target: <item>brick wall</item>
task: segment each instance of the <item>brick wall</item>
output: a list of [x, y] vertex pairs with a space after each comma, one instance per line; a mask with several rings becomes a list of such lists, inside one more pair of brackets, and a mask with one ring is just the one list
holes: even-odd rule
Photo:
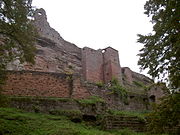
[[[90, 96], [87, 91], [82, 85], [81, 87], [81, 83], [78, 79], [80, 78], [76, 76], [72, 80], [71, 76], [65, 74], [55, 73], [42, 72], [28, 71], [9, 71], [8, 74], [8, 78], [4, 87], [3, 85], [4, 93], [5, 95], [22, 96], [30, 96], [49, 97], [71, 97], [73, 94], [73, 98], [78, 98]], [[76, 89], [78, 89], [82, 92], [77, 92], [79, 91]], [[76, 80], [77, 78], [77, 82]]]
[[73, 87], [72, 98], [82, 99], [87, 98], [91, 95], [85, 86], [84, 87], [80, 78], [76, 76], [73, 76], [73, 83], [72, 81], [73, 85], [72, 84]]

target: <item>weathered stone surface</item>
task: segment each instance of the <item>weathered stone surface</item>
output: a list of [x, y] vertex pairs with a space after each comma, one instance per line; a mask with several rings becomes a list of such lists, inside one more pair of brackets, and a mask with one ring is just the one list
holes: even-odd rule
[[160, 103], [160, 99], [164, 96], [169, 94], [167, 87], [164, 85], [166, 84], [160, 83], [156, 84], [154, 84], [150, 86], [147, 92], [148, 97], [149, 101], [149, 102], [153, 102]]
[[79, 80], [79, 76], [74, 77], [73, 79], [71, 75], [70, 75], [59, 73], [44, 72], [30, 71], [9, 71], [8, 73], [8, 77], [6, 83], [3, 88], [4, 89], [3, 93], [7, 95], [14, 96], [26, 96], [45, 97], [55, 97], [72, 98], [70, 97], [77, 98], [86, 98], [90, 96], [89, 92], [82, 86], [80, 81]]
[[96, 96], [102, 97], [106, 102], [109, 109], [110, 108], [116, 110], [122, 110], [139, 111], [148, 110], [149, 108], [148, 99], [147, 95], [143, 94], [128, 93], [128, 97], [126, 102], [120, 97], [116, 94], [114, 93], [110, 90], [102, 88], [99, 88], [93, 84], [86, 84], [86, 88], [87, 88], [91, 95]]
[[49, 23], [47, 21], [47, 17], [45, 11], [42, 9], [38, 9], [37, 11], [36, 9], [34, 24], [38, 31], [39, 35], [39, 36], [36, 40], [36, 47], [37, 49], [35, 62], [37, 63], [35, 65], [31, 65], [27, 63], [24, 64], [24, 70], [28, 70], [39, 71], [48, 72], [67, 73], [80, 73], [80, 75], [82, 71], [81, 56], [81, 49], [79, 48], [75, 45], [71, 43], [64, 40], [57, 31], [50, 27]]
[[102, 50], [101, 49], [97, 50], [92, 49], [87, 47], [84, 47], [82, 50], [82, 57], [83, 73], [84, 79], [90, 82], [102, 82], [107, 83], [111, 81], [113, 77], [116, 78], [122, 83], [121, 67], [120, 67], [118, 51], [110, 47], [106, 48]]
[[95, 116], [99, 114], [104, 114], [107, 109], [107, 106], [103, 103], [98, 102], [93, 104], [89, 104], [85, 107], [82, 103], [81, 105], [78, 100], [71, 99], [67, 98], [57, 98], [33, 97], [10, 97], [10, 106], [16, 108], [25, 110], [29, 112], [34, 112], [49, 113], [57, 111], [67, 111], [65, 112], [72, 111], [78, 111], [82, 113], [82, 114], [91, 115]]
[[84, 79], [90, 82], [101, 82], [99, 81], [103, 82], [103, 57], [102, 50], [96, 50], [86, 47], [85, 46], [82, 50], [82, 57], [83, 73]]
[[104, 119], [104, 121], [103, 125], [104, 129], [108, 130], [112, 129], [110, 130], [114, 129], [118, 130], [119, 129], [125, 129], [127, 128], [137, 132], [142, 132], [146, 131], [146, 124], [145, 120], [142, 120], [136, 117], [118, 116], [114, 116], [108, 115], [110, 116], [106, 116]]
[[[34, 24], [36, 26], [39, 33], [39, 37], [37, 37], [35, 46], [37, 48], [35, 60], [36, 64], [34, 65], [27, 63], [20, 64], [18, 60], [13, 62], [8, 65], [7, 69], [14, 71], [9, 73], [7, 82], [4, 88], [5, 92], [3, 93], [8, 95], [27, 96], [57, 97], [82, 98], [86, 98], [92, 95], [97, 95], [105, 99], [109, 107], [114, 109], [123, 110], [144, 110], [148, 109], [147, 102], [152, 101], [152, 95], [154, 95], [156, 99], [155, 100], [163, 96], [162, 87], [150, 87], [153, 83], [153, 81], [147, 77], [138, 73], [133, 72], [128, 68], [121, 68], [119, 60], [119, 56], [118, 51], [110, 47], [103, 49], [96, 50], [86, 47], [82, 49], [71, 43], [64, 40], [57, 31], [50, 27], [49, 23], [47, 21], [47, 17], [45, 11], [42, 9], [36, 10]], [[128, 100], [128, 104], [123, 102], [121, 98], [120, 98], [115, 94], [113, 94], [111, 90], [98, 88], [95, 84], [99, 82], [102, 82], [106, 84], [109, 84], [113, 77], [117, 78], [121, 84], [126, 88], [129, 94]], [[53, 76], [59, 73], [66, 76], [73, 75], [73, 77], [69, 80], [65, 78], [57, 78]], [[93, 85], [89, 85], [87, 82], [95, 83]], [[150, 88], [147, 94], [147, 88]], [[14, 72], [16, 71], [21, 71], [19, 72]]]

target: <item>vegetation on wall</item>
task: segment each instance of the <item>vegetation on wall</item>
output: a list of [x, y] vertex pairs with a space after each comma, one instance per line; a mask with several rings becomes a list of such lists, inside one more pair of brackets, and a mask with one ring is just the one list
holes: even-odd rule
[[124, 102], [125, 103], [129, 102], [127, 101], [128, 95], [126, 88], [122, 86], [116, 78], [114, 78], [111, 80], [111, 84], [110, 87], [107, 88], [112, 91], [114, 93], [118, 95]]
[[106, 87], [105, 86], [105, 84], [101, 81], [97, 82], [96, 81], [96, 85], [100, 88]]
[[137, 81], [133, 81], [134, 84], [138, 87], [146, 88], [145, 84], [144, 84], [141, 82]]
[[108, 110], [108, 112], [107, 110], [108, 114], [113, 115], [117, 116], [115, 115], [120, 116], [132, 117], [136, 117], [144, 121], [145, 121], [145, 117], [148, 112], [140, 112], [130, 111], [126, 111], [112, 110]]
[[105, 103], [105, 100], [97, 96], [92, 96], [86, 99], [78, 99], [77, 102], [83, 105], [90, 105], [98, 103]]

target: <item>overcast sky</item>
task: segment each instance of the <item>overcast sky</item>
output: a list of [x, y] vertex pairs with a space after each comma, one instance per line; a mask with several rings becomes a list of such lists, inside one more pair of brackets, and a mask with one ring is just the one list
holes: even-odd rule
[[147, 0], [33, 0], [33, 5], [39, 8], [44, 8], [46, 11], [47, 17], [51, 27], [55, 28], [60, 34], [64, 39], [75, 44], [79, 47], [84, 47], [86, 46], [94, 49], [105, 48], [109, 46], [114, 48], [119, 51], [120, 63], [122, 67], [130, 67], [133, 71], [140, 72], [139, 68], [137, 65], [138, 57], [136, 56], [138, 52], [142, 45], [137, 43], [137, 33], [146, 34], [151, 32], [152, 26], [147, 16], [143, 14], [144, 10], [144, 5]]

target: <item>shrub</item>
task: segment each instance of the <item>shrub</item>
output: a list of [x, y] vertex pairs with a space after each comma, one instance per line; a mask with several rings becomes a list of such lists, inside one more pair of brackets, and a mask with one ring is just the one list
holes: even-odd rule
[[120, 84], [116, 78], [113, 78], [111, 81], [111, 87], [110, 85], [109, 90], [113, 91], [113, 93], [115, 93], [123, 100], [125, 104], [128, 104], [127, 96], [128, 98], [128, 96], [126, 88], [121, 85]]
[[[171, 128], [172, 129], [180, 124], [180, 114], [179, 116], [180, 108], [180, 95], [179, 93], [175, 93], [163, 98], [160, 104], [155, 104], [152, 112], [148, 115], [147, 119], [148, 123], [148, 130], [152, 132], [153, 133], [160, 133], [169, 132]], [[180, 129], [176, 130], [175, 131], [177, 134], [180, 133]]]
[[104, 87], [104, 83], [100, 81], [95, 83], [97, 84], [96, 85], [100, 88]]

